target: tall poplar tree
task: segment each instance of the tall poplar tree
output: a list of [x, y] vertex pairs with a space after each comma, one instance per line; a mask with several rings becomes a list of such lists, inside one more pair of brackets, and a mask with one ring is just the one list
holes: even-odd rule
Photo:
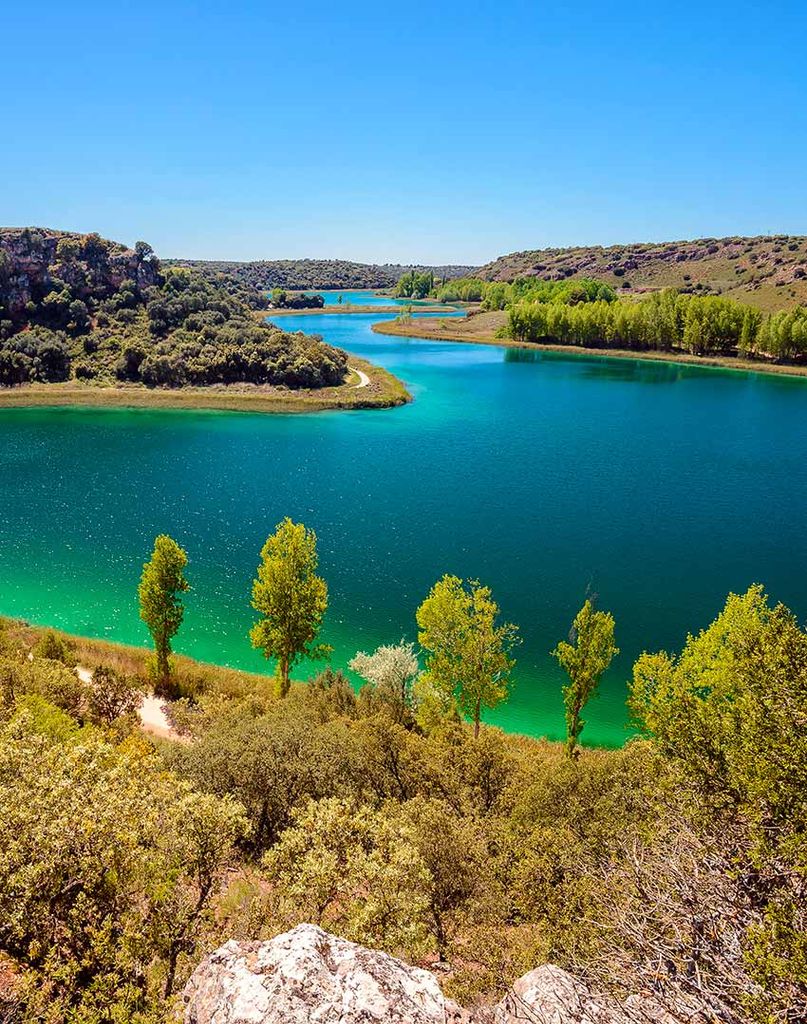
[[492, 597], [490, 589], [474, 581], [464, 582], [456, 576], [445, 575], [433, 588], [416, 613], [419, 630], [418, 641], [427, 652], [426, 676], [429, 683], [438, 691], [454, 700], [458, 709], [474, 723], [474, 736], [478, 737], [482, 710], [494, 708], [509, 696], [510, 674], [515, 662], [509, 655], [517, 641], [517, 627], [509, 623], [497, 625], [499, 607]]
[[318, 565], [315, 532], [287, 517], [277, 527], [275, 533], [268, 538], [261, 552], [261, 561], [252, 590], [252, 607], [263, 616], [252, 628], [250, 635], [253, 646], [263, 650], [265, 657], [278, 659], [278, 686], [280, 695], [285, 697], [290, 685], [290, 669], [295, 662], [305, 656], [313, 658], [327, 656], [331, 649], [325, 645], [315, 643], [327, 606], [327, 584], [316, 572]]
[[147, 625], [154, 641], [155, 651], [153, 670], [156, 692], [167, 696], [171, 696], [171, 641], [177, 632], [184, 616], [184, 607], [180, 595], [190, 589], [184, 574], [187, 558], [186, 552], [170, 537], [163, 534], [156, 537], [151, 560], [144, 565], [138, 590], [140, 609], [140, 617]]
[[596, 694], [601, 676], [605, 672], [614, 656], [619, 653], [614, 641], [615, 618], [609, 613], [595, 610], [591, 600], [587, 599], [574, 620], [568, 641], [561, 641], [551, 653], [569, 675], [569, 683], [563, 687], [567, 731], [566, 750], [571, 757], [577, 757], [577, 743], [585, 723], [581, 716], [582, 710], [591, 698]]

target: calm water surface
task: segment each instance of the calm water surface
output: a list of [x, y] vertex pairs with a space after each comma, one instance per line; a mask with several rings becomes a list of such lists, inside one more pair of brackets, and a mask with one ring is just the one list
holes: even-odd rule
[[522, 634], [513, 700], [491, 719], [511, 730], [560, 736], [563, 726], [559, 671], [548, 655], [590, 589], [615, 614], [621, 651], [588, 715], [587, 740], [619, 744], [625, 737], [624, 697], [632, 660], [644, 649], [679, 648], [687, 633], [709, 623], [729, 592], [759, 580], [803, 617], [807, 611], [807, 382], [649, 362], [587, 358], [387, 337], [370, 333], [375, 316], [319, 316], [283, 317], [283, 329], [319, 330], [327, 340], [383, 364], [408, 382], [416, 401], [403, 409], [295, 416], [105, 410], [8, 410], [0, 412], [0, 612], [120, 641], [146, 642], [134, 599], [140, 569], [157, 531], [171, 532], [189, 552], [192, 590], [177, 647], [193, 656], [255, 670], [263, 664], [245, 637], [250, 624], [249, 589], [261, 545], [280, 517], [288, 514], [316, 529], [331, 598], [324, 638], [336, 648], [334, 664], [343, 666], [356, 649], [415, 636], [414, 611], [434, 581], [445, 571], [485, 581]]

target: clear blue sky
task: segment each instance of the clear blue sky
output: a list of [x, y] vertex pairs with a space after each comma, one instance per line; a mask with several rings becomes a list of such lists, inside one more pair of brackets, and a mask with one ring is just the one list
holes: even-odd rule
[[0, 222], [89, 230], [129, 242], [143, 237], [163, 256], [242, 259], [316, 256], [378, 261], [481, 262], [520, 248], [774, 232], [807, 233], [807, 4], [802, 0], [690, 0], [605, 3], [471, 2], [219, 2], [47, 1], [4, 5], [0, 145]]

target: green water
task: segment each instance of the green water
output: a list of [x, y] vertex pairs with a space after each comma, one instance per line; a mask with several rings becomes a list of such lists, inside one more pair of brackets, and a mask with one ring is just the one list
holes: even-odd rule
[[716, 615], [727, 593], [759, 580], [803, 617], [807, 609], [807, 385], [805, 381], [646, 362], [553, 355], [371, 335], [368, 325], [379, 317], [325, 315], [283, 319], [284, 329], [319, 330], [328, 340], [385, 365], [408, 382], [416, 401], [403, 409], [295, 416], [70, 409], [0, 411], [0, 612], [120, 641], [146, 642], [134, 598], [141, 565], [157, 532], [168, 531], [188, 549], [193, 589], [177, 647], [192, 656], [255, 670], [264, 664], [245, 639], [250, 624], [249, 589], [261, 545], [277, 521], [287, 514], [316, 528], [331, 598], [325, 633], [340, 666], [358, 649], [415, 635], [413, 611], [443, 571], [489, 582], [506, 615], [523, 631], [513, 699], [490, 719], [512, 730], [557, 736], [563, 732], [558, 669], [548, 656], [590, 588], [615, 615], [621, 651], [587, 717], [587, 740], [616, 744], [625, 738], [624, 696], [632, 661], [642, 649], [673, 648]]

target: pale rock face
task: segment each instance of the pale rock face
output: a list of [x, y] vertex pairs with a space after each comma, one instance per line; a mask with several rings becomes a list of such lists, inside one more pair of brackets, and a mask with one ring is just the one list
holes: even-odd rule
[[327, 933], [314, 925], [301, 925], [267, 943], [228, 942], [204, 960], [195, 971], [184, 991], [186, 1024], [445, 1024], [449, 1021], [460, 1024], [467, 1019], [457, 1007], [445, 999], [434, 976], [383, 953], [370, 950]]
[[[305, 923], [267, 942], [229, 942], [206, 958], [196, 969], [184, 991], [185, 1024], [681, 1024], [648, 995], [632, 996], [623, 1003], [592, 993], [583, 982], [553, 964], [542, 965], [519, 979], [498, 1005], [467, 1012], [445, 998], [433, 973], [410, 966], [383, 952], [373, 951], [332, 935], [315, 926]], [[704, 1019], [688, 1014], [690, 1024]]]

